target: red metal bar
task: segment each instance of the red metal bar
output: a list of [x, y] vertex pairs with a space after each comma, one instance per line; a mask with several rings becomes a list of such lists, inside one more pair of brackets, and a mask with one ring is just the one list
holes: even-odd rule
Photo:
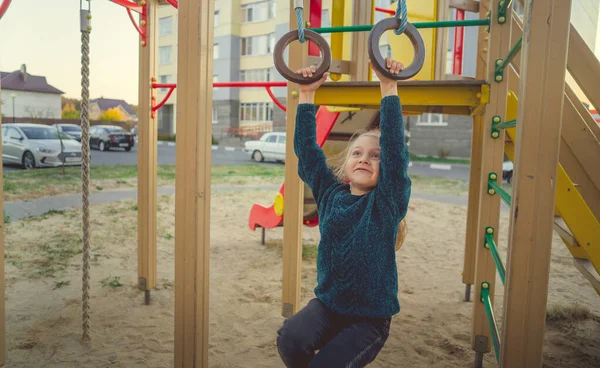
[[168, 99], [169, 99], [173, 92], [176, 87], [176, 84], [164, 84], [152, 83], [152, 88], [169, 88], [169, 90], [167, 94], [159, 104], [155, 106], [152, 106], [152, 112], [155, 112], [165, 104]]
[[391, 15], [395, 15], [395, 11], [391, 9], [388, 9], [380, 7], [376, 7], [375, 10], [381, 12], [386, 13]]
[[287, 82], [215, 82], [212, 87], [269, 87], [287, 87]]
[[10, 6], [11, 0], [3, 0], [3, 1], [0, 5], [0, 20], [6, 12], [9, 6]]
[[279, 107], [285, 112], [287, 111], [286, 107], [281, 103], [273, 93], [271, 89], [271, 87], [265, 87], [266, 90], [269, 95], [274, 103]]
[[[455, 27], [454, 43], [453, 66], [453, 74], [458, 75], [462, 75], [463, 65], [463, 58], [464, 36], [464, 27]], [[456, 9], [456, 20], [465, 20], [465, 10]]]
[[[320, 28], [322, 25], [322, 0], [310, 0], [310, 15], [309, 20], [311, 28]], [[308, 53], [309, 56], [320, 56], [320, 51], [317, 45], [310, 41], [309, 40]]]
[[178, 9], [178, 1], [176, 0], [165, 0], [170, 4], [176, 9]]
[[142, 40], [146, 40], [146, 36], [144, 32], [137, 24], [133, 16], [131, 9], [127, 8], [127, 11], [130, 19], [132, 23], [142, 38]]
[[134, 2], [127, 0], [109, 0], [111, 1], [126, 8], [141, 14], [142, 12], [142, 6]]
[[[215, 82], [212, 87], [261, 87], [265, 88], [270, 97], [276, 105], [286, 112], [286, 107], [281, 103], [273, 93], [271, 89], [273, 87], [287, 87], [287, 82]], [[177, 85], [173, 83], [152, 83], [152, 88], [169, 88], [168, 92], [164, 99], [157, 105], [152, 107], [152, 111], [154, 112], [164, 105], [169, 98], [172, 94]]]

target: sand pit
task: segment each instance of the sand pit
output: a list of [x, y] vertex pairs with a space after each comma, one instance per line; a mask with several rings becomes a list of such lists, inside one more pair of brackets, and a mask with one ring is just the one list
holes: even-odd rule
[[[81, 345], [81, 296], [80, 211], [73, 210], [6, 224], [6, 296], [8, 367], [173, 367], [174, 247], [174, 195], [159, 198], [158, 237], [158, 289], [152, 292], [152, 305], [143, 306], [143, 293], [137, 290], [136, 205], [132, 200], [92, 207], [92, 245], [91, 311], [92, 345]], [[409, 236], [398, 254], [399, 294], [402, 310], [394, 319], [389, 340], [372, 367], [469, 367], [473, 359], [470, 341], [472, 304], [462, 301], [464, 287], [461, 281], [466, 214], [466, 208], [414, 198], [409, 211]], [[260, 232], [251, 232], [247, 226], [247, 215], [254, 202], [269, 203], [274, 195], [273, 191], [238, 190], [213, 193], [211, 223], [210, 359], [210, 367], [282, 367], [275, 345], [276, 330], [281, 324], [281, 228], [267, 231], [267, 246], [260, 246]], [[554, 236], [548, 305], [553, 311], [553, 319], [546, 328], [545, 367], [600, 367], [600, 298], [573, 266], [571, 257], [559, 238]], [[313, 256], [319, 237], [318, 229], [303, 228], [307, 258], [303, 262], [302, 296], [304, 305], [312, 298], [316, 274]], [[499, 247], [506, 248], [507, 215], [503, 213]], [[496, 288], [496, 313], [501, 316], [503, 287]], [[496, 366], [492, 353], [486, 355], [486, 367]], [[561, 313], [578, 312], [582, 315], [561, 317]]]

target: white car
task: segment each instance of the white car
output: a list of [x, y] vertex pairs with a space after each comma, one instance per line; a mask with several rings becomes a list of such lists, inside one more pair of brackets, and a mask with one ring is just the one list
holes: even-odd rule
[[57, 167], [63, 165], [63, 156], [65, 165], [81, 165], [82, 161], [82, 157], [81, 144], [69, 135], [57, 131], [56, 127], [38, 124], [14, 123], [14, 124], [2, 124], [2, 159], [3, 163], [14, 164], [20, 164], [26, 169], [31, 169], [37, 167]]
[[251, 159], [255, 160], [257, 162], [262, 162], [266, 160], [272, 161], [285, 162], [286, 150], [286, 133], [266, 133], [258, 141], [249, 141], [245, 143], [245, 152], [249, 154]]

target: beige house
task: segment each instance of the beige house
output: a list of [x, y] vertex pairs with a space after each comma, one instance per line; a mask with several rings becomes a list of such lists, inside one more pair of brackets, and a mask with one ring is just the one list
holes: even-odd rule
[[97, 99], [90, 101], [90, 119], [95, 120], [99, 120], [104, 112], [110, 109], [116, 108], [122, 113], [123, 119], [120, 121], [138, 121], [137, 115], [134, 109], [128, 103], [123, 100], [113, 99], [107, 99], [102, 97]]

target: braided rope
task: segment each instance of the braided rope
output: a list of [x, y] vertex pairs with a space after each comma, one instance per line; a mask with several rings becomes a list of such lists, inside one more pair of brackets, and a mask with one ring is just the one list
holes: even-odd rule
[[394, 30], [394, 32], [397, 36], [405, 32], [406, 26], [408, 22], [408, 13], [406, 4], [406, 0], [399, 0], [398, 3], [395, 15], [395, 17], [401, 20], [400, 27], [396, 30]]
[[305, 42], [304, 30], [303, 13], [303, 8], [301, 7], [296, 7], [295, 9], [297, 20], [297, 26], [298, 30], [299, 40], [300, 44]]
[[90, 223], [89, 215], [90, 211], [89, 185], [90, 181], [89, 164], [90, 159], [89, 152], [89, 65], [90, 61], [89, 56], [89, 49], [90, 31], [81, 30], [82, 49], [82, 63], [81, 74], [82, 78], [81, 82], [82, 90], [81, 115], [81, 122], [82, 134], [81, 138], [82, 148], [82, 164], [81, 168], [82, 188], [82, 223], [83, 235], [82, 300], [82, 321], [83, 333], [82, 337], [84, 341], [90, 341], [90, 297], [89, 293], [90, 287]]

